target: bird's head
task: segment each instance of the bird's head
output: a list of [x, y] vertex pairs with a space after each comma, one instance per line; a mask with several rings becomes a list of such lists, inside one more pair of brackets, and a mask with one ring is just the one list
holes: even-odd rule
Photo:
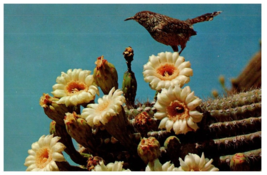
[[147, 23], [152, 16], [153, 16], [154, 12], [146, 11], [142, 11], [137, 13], [132, 17], [130, 17], [124, 20], [124, 21], [133, 20], [137, 21], [138, 23], [144, 26], [146, 26]]

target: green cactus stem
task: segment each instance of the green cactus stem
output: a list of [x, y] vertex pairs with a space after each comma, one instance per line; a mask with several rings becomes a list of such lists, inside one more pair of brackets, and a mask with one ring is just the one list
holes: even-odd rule
[[134, 52], [132, 48], [131, 47], [127, 47], [123, 53], [124, 57], [125, 58], [128, 69], [124, 74], [123, 78], [122, 89], [124, 95], [126, 100], [126, 105], [129, 109], [130, 106], [134, 106], [135, 99], [137, 88], [137, 83], [134, 72], [133, 73], [131, 67], [131, 63], [133, 60]]
[[64, 120], [66, 129], [69, 135], [73, 138], [80, 144], [89, 150], [91, 154], [95, 153], [97, 148], [100, 144], [100, 138], [98, 139], [94, 137], [93, 136], [91, 127], [88, 125], [86, 121], [74, 112], [72, 114], [67, 112]]
[[165, 140], [164, 145], [164, 146], [166, 150], [169, 155], [170, 159], [174, 165], [178, 167], [179, 163], [179, 160], [178, 160], [176, 155], [178, 155], [180, 151], [182, 145], [181, 144], [180, 140], [175, 136], [170, 136]]
[[225, 109], [215, 110], [211, 110], [209, 113], [211, 117], [212, 117], [218, 121], [226, 121], [239, 119], [246, 118], [252, 116], [260, 116], [261, 114], [261, 104], [260, 102], [258, 103], [253, 103], [248, 105], [244, 105], [239, 107]]
[[[261, 129], [261, 117], [249, 117], [251, 118], [241, 119], [243, 120], [238, 120], [223, 122], [213, 123], [209, 125], [210, 135], [214, 136], [215, 137], [223, 137], [227, 136], [244, 134], [259, 131], [257, 130]], [[230, 131], [232, 132], [229, 132]]]
[[236, 171], [248, 171], [250, 170], [249, 161], [247, 157], [246, 157], [244, 153], [237, 153], [233, 155], [230, 162], [230, 166], [231, 170]]
[[76, 112], [78, 110], [79, 112], [79, 107], [70, 107], [66, 107], [65, 104], [59, 104], [56, 102], [60, 99], [53, 97], [52, 97], [48, 94], [43, 94], [43, 95], [40, 99], [40, 104], [42, 108], [43, 106], [44, 112], [50, 119], [54, 120], [59, 124], [63, 126], [65, 125], [63, 120], [65, 115], [65, 113], [74, 111], [75, 109], [76, 108]]
[[229, 137], [216, 139], [207, 140], [202, 142], [193, 143], [189, 143], [183, 148], [186, 150], [181, 149], [181, 152], [187, 152], [186, 148], [190, 147], [193, 149], [190, 151], [197, 151], [198, 153], [205, 152], [205, 155], [210, 156], [215, 156], [231, 154], [235, 153], [237, 151], [241, 152], [243, 151], [257, 149], [261, 147], [261, 131], [260, 131], [252, 133], [234, 136], [233, 137]]
[[98, 57], [96, 63], [95, 61], [96, 67], [93, 74], [96, 84], [100, 87], [104, 94], [108, 94], [110, 90], [111, 90], [114, 86], [116, 90], [118, 87], [118, 76], [117, 71], [114, 65], [109, 62], [105, 59], [104, 60], [104, 56], [100, 56], [102, 57]]
[[[54, 125], [54, 127], [55, 127], [53, 131], [55, 132], [50, 134], [54, 134], [54, 136], [58, 136], [62, 138], [58, 141], [62, 143], [66, 146], [65, 151], [75, 163], [82, 165], [86, 165], [87, 158], [83, 157], [75, 148], [73, 144], [72, 140], [70, 136], [67, 132], [65, 126], [63, 126], [59, 124], [52, 122], [54, 123], [50, 125]], [[50, 130], [51, 132], [51, 128]]]
[[129, 149], [132, 153], [136, 153], [136, 150], [137, 144], [135, 141], [135, 139], [132, 139], [132, 134], [134, 130], [133, 126], [131, 125], [127, 118], [125, 114], [124, 108], [121, 106], [122, 109], [120, 113], [113, 117], [109, 122], [104, 125], [104, 127], [110, 135], [114, 136], [121, 144]]
[[137, 87], [137, 83], [134, 72], [128, 72], [128, 71], [124, 73], [122, 86], [122, 90], [126, 100], [126, 105], [127, 107], [134, 106], [135, 99], [136, 95]]
[[[247, 151], [242, 153], [247, 160], [247, 161], [249, 168], [250, 171], [257, 171], [261, 170], [261, 147], [260, 149], [250, 150], [252, 151]], [[231, 160], [232, 158], [235, 154], [231, 155], [227, 155], [221, 156], [219, 158], [215, 158], [214, 164], [215, 164], [221, 168], [221, 170], [223, 170], [227, 171], [232, 170], [231, 165]], [[241, 167], [239, 168], [243, 168], [245, 167]]]
[[219, 98], [214, 100], [208, 100], [205, 102], [204, 102], [201, 104], [201, 108], [206, 110], [207, 111], [223, 109], [233, 108], [241, 106], [250, 104], [255, 103], [261, 102], [261, 89], [256, 89], [249, 91], [240, 93], [223, 98]]

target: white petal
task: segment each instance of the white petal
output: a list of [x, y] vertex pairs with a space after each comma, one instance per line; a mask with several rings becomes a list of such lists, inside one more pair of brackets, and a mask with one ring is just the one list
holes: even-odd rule
[[195, 130], [195, 131], [199, 128], [197, 124], [193, 122], [193, 120], [190, 116], [187, 121], [188, 126], [194, 130]]
[[187, 61], [182, 63], [178, 66], [179, 71], [180, 70], [181, 70], [185, 68], [190, 68], [191, 64], [189, 61]]
[[201, 99], [197, 98], [195, 99], [187, 105], [190, 110], [194, 110], [197, 106], [199, 106], [202, 101]]
[[203, 117], [203, 113], [201, 113], [197, 111], [189, 111], [189, 115], [193, 118], [193, 121], [197, 123], [201, 121]]
[[89, 86], [92, 85], [94, 78], [93, 80], [93, 75], [88, 75], [85, 79], [86, 86], [87, 85]]
[[36, 164], [32, 164], [28, 167], [27, 167], [26, 171], [34, 171], [32, 170], [36, 168]]
[[154, 115], [155, 118], [159, 120], [165, 117], [166, 117], [166, 113], [164, 112], [156, 112]]
[[53, 160], [58, 161], [56, 162], [60, 162], [65, 161], [65, 160], [64, 156], [60, 153], [56, 152], [53, 152], [52, 155]]
[[65, 86], [64, 84], [56, 84], [52, 86], [53, 90], [57, 90], [56, 89], [60, 90], [64, 90]]
[[187, 171], [189, 171], [189, 167], [188, 166], [180, 157], [179, 159], [180, 165], [182, 169], [182, 170]]
[[180, 128], [181, 128], [180, 124], [181, 126], [181, 120], [176, 120], [173, 125], [173, 129], [176, 135], [180, 134], [181, 132]]
[[175, 123], [171, 120], [167, 120], [166, 125], [165, 126], [167, 131], [170, 132], [173, 127], [173, 123]]
[[175, 63], [175, 67], [177, 67], [178, 68], [181, 64], [182, 63], [185, 61], [184, 57], [180, 56], [179, 56]]
[[52, 92], [51, 93], [56, 97], [62, 97], [66, 95], [65, 91], [60, 89], [57, 89]]
[[166, 58], [168, 63], [173, 63], [172, 58], [172, 53], [170, 52], [166, 52]]
[[184, 102], [186, 98], [191, 91], [189, 86], [186, 86], [186, 87], [182, 89], [180, 96], [181, 95], [180, 97], [182, 102], [183, 101]]
[[193, 90], [191, 93], [189, 93], [185, 100], [186, 105], [187, 104], [194, 100], [195, 99], [194, 92]]
[[166, 122], [169, 120], [168, 117], [166, 117], [161, 120], [159, 125], [158, 128], [161, 129], [165, 128]]
[[162, 165], [162, 169], [163, 171], [167, 171], [167, 170], [171, 163], [170, 162], [169, 160], [168, 162], [166, 162]]

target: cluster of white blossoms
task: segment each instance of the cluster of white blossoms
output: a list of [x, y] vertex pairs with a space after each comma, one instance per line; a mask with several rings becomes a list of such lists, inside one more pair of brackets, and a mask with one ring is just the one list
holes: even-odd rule
[[58, 102], [60, 104], [64, 104], [67, 106], [74, 106], [87, 103], [95, 99], [96, 94], [99, 95], [99, 91], [97, 86], [95, 85], [93, 75], [90, 75], [91, 71], [87, 70], [77, 69], [71, 70], [73, 69], [69, 69], [66, 74], [62, 71], [61, 76], [57, 77], [56, 82], [58, 83], [53, 86], [53, 90], [51, 93], [56, 97], [60, 98]]
[[61, 137], [53, 137], [53, 135], [46, 135], [48, 136], [42, 135], [37, 142], [33, 143], [31, 147], [32, 149], [28, 150], [29, 155], [26, 159], [24, 165], [27, 166], [26, 172], [27, 171], [58, 171], [58, 167], [56, 163], [56, 162], [60, 162], [65, 161], [62, 152], [65, 148], [65, 147], [62, 143], [58, 142], [60, 138]]
[[106, 166], [103, 161], [100, 161], [98, 165], [96, 165], [92, 171], [130, 171], [129, 169], [125, 170], [123, 168], [123, 161], [116, 161], [113, 163], [108, 163]]
[[148, 171], [218, 171], [220, 170], [213, 165], [212, 166], [213, 159], [208, 160], [210, 159], [205, 158], [204, 154], [203, 152], [201, 157], [200, 158], [197, 154], [193, 154], [189, 153], [189, 154], [185, 156], [184, 161], [180, 158], [179, 159], [180, 163], [180, 167], [176, 167], [169, 161], [162, 165], [157, 158], [154, 162], [151, 162], [147, 165], [145, 170]]
[[199, 128], [196, 123], [200, 122], [202, 120], [203, 114], [194, 109], [202, 102], [199, 98], [194, 95], [189, 86], [182, 89], [181, 87], [186, 83], [190, 81], [189, 77], [193, 75], [193, 71], [190, 67], [190, 63], [188, 60], [186, 63], [184, 57], [179, 56], [177, 52], [172, 53], [168, 52], [162, 52], [155, 56], [150, 56], [149, 61], [144, 67], [143, 73], [145, 81], [149, 82], [152, 89], [159, 91], [157, 98], [156, 104], [154, 106], [157, 110], [154, 117], [160, 120], [159, 129], [165, 129], [170, 133], [172, 129], [176, 134], [185, 134], [189, 131], [195, 131]]
[[[196, 131], [198, 127], [197, 123], [202, 120], [203, 114], [195, 109], [200, 105], [201, 101], [188, 86], [182, 88], [184, 84], [188, 83], [193, 73], [190, 62], [186, 60], [176, 52], [160, 52], [157, 56], [153, 55], [149, 57], [148, 63], [144, 65], [144, 69], [143, 73], [145, 82], [149, 82], [151, 88], [158, 91], [157, 100], [154, 107], [157, 111], [153, 116], [158, 120], [160, 120], [158, 129], [165, 129], [169, 132], [174, 131], [175, 134], [185, 134], [190, 131]], [[92, 103], [97, 95], [99, 95], [99, 91], [93, 76], [89, 70], [75, 69], [69, 69], [66, 73], [62, 72], [60, 76], [56, 79], [57, 84], [54, 84], [52, 94], [58, 99], [57, 104], [64, 104], [67, 106], [87, 105], [83, 110], [81, 115], [91, 127], [98, 127], [105, 126], [107, 131], [109, 132], [108, 126], [116, 126], [114, 125], [108, 125], [114, 116], [124, 116], [124, 112], [122, 106], [125, 102], [125, 98], [122, 91], [113, 87], [108, 94], [98, 99], [97, 103]], [[61, 162], [66, 161], [63, 156], [62, 151], [66, 148], [63, 144], [59, 142], [60, 138], [52, 135], [44, 136], [43, 134], [38, 141], [32, 144], [32, 149], [28, 150], [29, 155], [26, 159], [24, 165], [27, 166], [27, 171], [55, 171], [59, 170], [56, 162]], [[212, 163], [213, 160], [206, 159], [203, 152], [201, 157], [195, 154], [188, 153], [183, 160], [179, 157], [180, 167], [176, 167], [169, 161], [162, 165], [158, 159], [149, 162], [145, 170], [148, 171], [219, 171]], [[93, 171], [130, 171], [129, 169], [123, 170], [123, 162], [119, 161], [105, 165], [103, 161], [94, 167]], [[117, 137], [121, 139], [126, 139], [123, 137]], [[66, 113], [67, 117], [71, 113]], [[121, 132], [117, 134], [124, 135]]]
[[97, 103], [92, 104], [88, 104], [86, 108], [84, 108], [82, 112], [81, 117], [85, 118], [87, 122], [91, 127], [104, 125], [109, 122], [112, 118], [121, 112], [122, 108], [121, 104], [125, 103], [125, 97], [121, 95], [124, 93], [119, 89], [115, 90], [114, 86], [110, 91], [108, 95], [104, 95], [103, 98], [99, 98]]
[[200, 158], [197, 154], [193, 154], [189, 153], [189, 154], [185, 156], [184, 161], [180, 158], [179, 159], [180, 163], [180, 167], [177, 169], [180, 171], [218, 171], [220, 170], [213, 165], [212, 166], [213, 159], [208, 160], [210, 159], [205, 158], [204, 154], [203, 152]]

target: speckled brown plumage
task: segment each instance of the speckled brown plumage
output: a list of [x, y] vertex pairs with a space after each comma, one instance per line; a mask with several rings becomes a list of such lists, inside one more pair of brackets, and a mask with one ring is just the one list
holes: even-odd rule
[[219, 11], [211, 13], [207, 13], [205, 14], [192, 19], [189, 19], [184, 21], [177, 19], [169, 17], [165, 15], [160, 14], [149, 11], [143, 11], [136, 13], [135, 16], [125, 19], [125, 21], [130, 20], [134, 20], [136, 21], [144, 27], [145, 27], [152, 37], [157, 41], [166, 45], [170, 45], [173, 49], [173, 51], [177, 51], [178, 52], [178, 48], [179, 44], [181, 46], [181, 50], [179, 53], [180, 54], [186, 46], [187, 41], [188, 41], [191, 36], [196, 35], [196, 31], [192, 28], [193, 24], [200, 22], [212, 20], [214, 16], [216, 16], [222, 12], [220, 11]]

